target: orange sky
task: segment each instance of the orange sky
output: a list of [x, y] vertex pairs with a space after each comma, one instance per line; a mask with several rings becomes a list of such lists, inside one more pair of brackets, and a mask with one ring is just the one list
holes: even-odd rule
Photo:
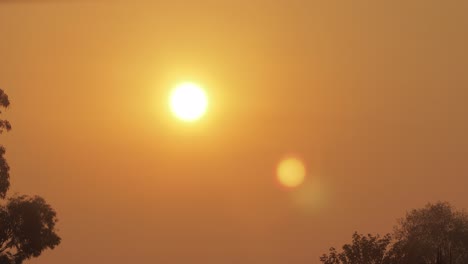
[[[467, 208], [468, 160], [468, 73], [468, 1], [404, 1], [273, 1], [269, 0], [207, 1], [26, 1], [0, 0], [0, 86], [10, 97], [12, 105], [5, 115], [13, 123], [13, 131], [1, 136], [12, 171], [12, 192], [42, 195], [58, 212], [62, 245], [29, 263], [40, 264], [114, 263], [293, 264], [319, 263], [318, 257], [333, 245], [338, 246], [349, 239], [353, 231], [387, 233], [406, 210], [422, 206], [429, 201], [446, 200], [458, 207]], [[211, 102], [208, 114], [199, 122], [189, 125], [173, 119], [167, 106], [169, 90], [177, 83], [186, 80], [195, 81], [206, 87]], [[277, 185], [274, 174], [275, 166], [288, 153], [299, 155], [306, 164], [309, 174], [303, 186], [289, 191]]]

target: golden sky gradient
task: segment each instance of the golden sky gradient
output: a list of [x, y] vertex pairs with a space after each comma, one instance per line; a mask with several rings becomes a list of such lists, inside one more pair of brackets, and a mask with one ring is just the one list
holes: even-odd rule
[[[5, 115], [12, 123], [14, 130], [1, 136], [12, 171], [12, 192], [42, 195], [57, 211], [62, 245], [29, 263], [38, 264], [158, 263], [251, 264], [318, 263], [318, 257], [330, 247], [347, 241], [353, 231], [389, 233], [396, 219], [407, 210], [422, 206], [429, 201], [446, 200], [461, 208], [467, 208], [468, 138], [468, 1], [403, 0], [387, 1], [242, 0], [232, 1], [109, 1], [0, 1], [0, 87], [9, 95], [12, 105]], [[174, 118], [168, 106], [170, 90], [182, 81], [193, 81], [203, 86], [209, 97], [209, 110], [200, 121], [188, 124]], [[291, 154], [299, 156], [307, 168], [306, 181], [296, 189], [286, 189], [277, 183], [275, 171], [280, 159]]]

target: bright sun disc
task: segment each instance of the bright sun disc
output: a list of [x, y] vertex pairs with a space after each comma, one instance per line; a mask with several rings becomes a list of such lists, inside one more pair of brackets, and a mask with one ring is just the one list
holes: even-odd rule
[[302, 184], [305, 178], [306, 172], [305, 166], [302, 161], [296, 158], [286, 158], [280, 162], [277, 168], [277, 176], [280, 183], [285, 186], [291, 188], [296, 187]]
[[184, 121], [190, 122], [198, 119], [204, 115], [206, 111], [208, 104], [207, 96], [203, 90], [197, 85], [193, 83], [182, 83], [175, 88], [171, 95], [170, 100], [170, 105], [171, 109], [175, 116]]

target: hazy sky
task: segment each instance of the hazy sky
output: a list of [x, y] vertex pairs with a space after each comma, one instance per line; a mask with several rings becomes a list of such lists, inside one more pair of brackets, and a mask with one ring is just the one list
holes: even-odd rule
[[[251, 264], [318, 263], [318, 257], [331, 246], [338, 246], [349, 240], [353, 231], [389, 233], [397, 218], [403, 216], [406, 210], [419, 207], [430, 201], [446, 200], [461, 208], [468, 208], [468, 106], [468, 1], [403, 0], [383, 1], [274, 1], [270, 0], [194, 1], [0, 1], [0, 86], [10, 97], [12, 105], [5, 115], [13, 124], [13, 131], [1, 136], [12, 171], [12, 193], [41, 194], [58, 211], [62, 245], [29, 263], [40, 264], [156, 263]], [[186, 79], [204, 85], [210, 98], [209, 111], [201, 121], [190, 125], [182, 123], [172, 116], [167, 105], [169, 92], [174, 85]], [[308, 173], [306, 183], [293, 191], [278, 187], [273, 170], [287, 153], [297, 153], [306, 163]]]

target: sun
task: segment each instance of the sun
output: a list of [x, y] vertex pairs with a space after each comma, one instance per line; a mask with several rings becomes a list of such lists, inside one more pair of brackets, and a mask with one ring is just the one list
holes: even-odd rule
[[303, 162], [299, 159], [294, 157], [290, 157], [285, 159], [280, 162], [277, 168], [277, 173], [278, 181], [283, 185], [287, 187], [292, 188], [296, 187], [302, 184], [305, 178], [306, 172], [305, 166]]
[[180, 84], [175, 87], [171, 94], [170, 99], [170, 106], [171, 110], [176, 117], [184, 121], [188, 122], [192, 122], [197, 120], [201, 118], [206, 112], [208, 105], [208, 100], [205, 91], [198, 85], [194, 83], [189, 82], [185, 82]]

